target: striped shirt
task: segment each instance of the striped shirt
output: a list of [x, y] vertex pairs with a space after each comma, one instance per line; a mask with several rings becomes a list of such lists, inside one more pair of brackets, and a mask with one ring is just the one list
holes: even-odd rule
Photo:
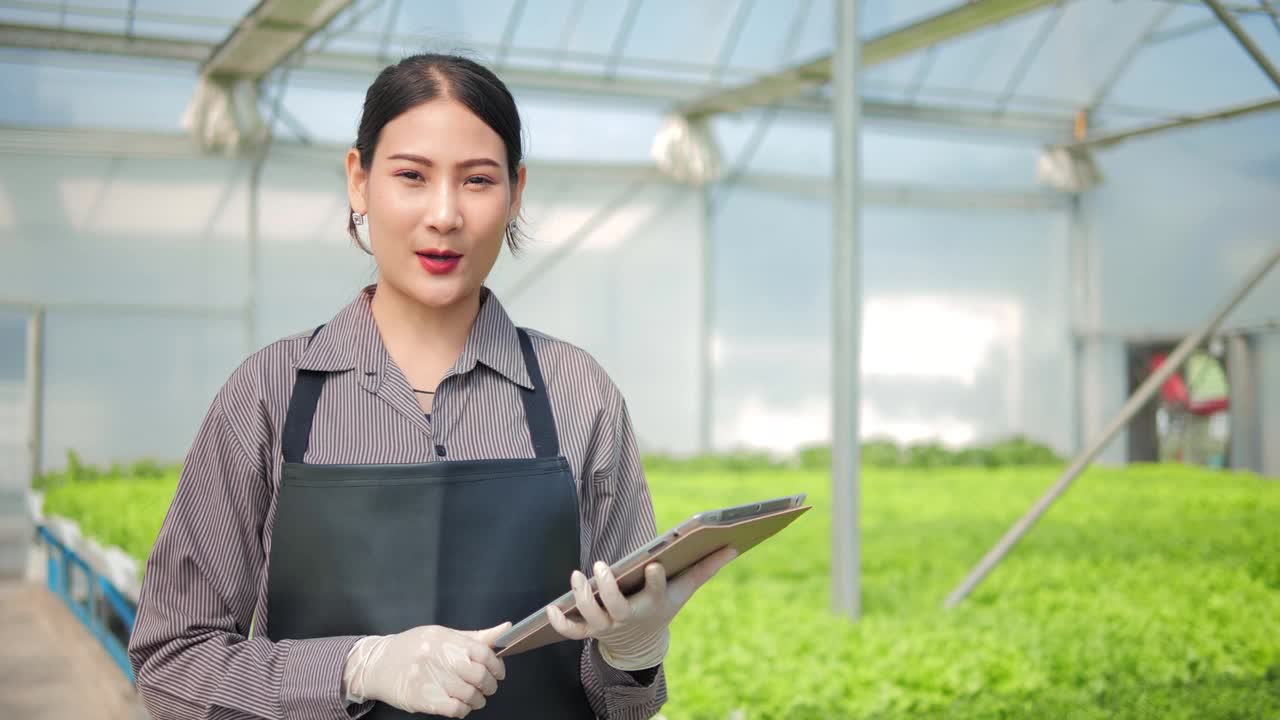
[[[341, 720], [352, 716], [341, 690], [342, 669], [356, 636], [270, 642], [267, 609], [267, 567], [282, 462], [281, 431], [297, 369], [332, 372], [320, 399], [304, 462], [356, 464], [405, 463], [535, 457], [517, 386], [533, 387], [522, 359], [516, 327], [488, 288], [461, 355], [439, 384], [429, 419], [422, 411], [408, 382], [385, 349], [371, 313], [372, 286], [366, 288], [308, 345], [309, 331], [277, 341], [254, 354], [235, 371], [213, 401], [184, 464], [177, 491], [147, 563], [129, 654], [140, 694], [155, 720], [199, 718]], [[653, 510], [625, 400], [604, 370], [585, 351], [541, 333], [530, 332], [552, 406], [562, 451], [576, 480], [581, 513], [581, 567], [617, 560], [655, 537]], [[592, 709], [602, 718], [649, 718], [667, 699], [661, 667], [648, 684], [607, 665], [590, 639], [582, 652], [581, 678]]]

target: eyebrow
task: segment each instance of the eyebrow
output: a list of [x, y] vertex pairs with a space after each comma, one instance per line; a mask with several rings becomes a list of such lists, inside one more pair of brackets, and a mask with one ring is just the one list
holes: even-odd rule
[[[435, 167], [435, 163], [427, 157], [419, 155], [406, 153], [399, 153], [389, 156], [389, 159], [396, 160], [403, 160], [431, 167]], [[467, 160], [457, 164], [459, 167], [468, 168], [483, 166], [499, 168], [502, 167], [498, 162], [490, 158], [481, 157]]]

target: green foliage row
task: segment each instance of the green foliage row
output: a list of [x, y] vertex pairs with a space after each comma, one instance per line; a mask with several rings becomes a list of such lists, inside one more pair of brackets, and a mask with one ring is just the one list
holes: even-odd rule
[[[1255, 476], [1168, 465], [1091, 470], [1081, 477], [969, 599], [952, 611], [941, 609], [942, 598], [1056, 477], [1056, 467], [867, 468], [861, 480], [861, 618], [854, 623], [830, 613], [831, 538], [829, 477], [826, 471], [778, 468], [724, 470], [648, 468], [658, 526], [666, 528], [698, 510], [806, 491], [814, 508], [786, 531], [737, 560], [706, 586], [676, 620], [667, 668], [670, 700], [663, 713], [671, 720], [721, 720], [740, 708], [746, 718], [1154, 718], [1280, 718], [1280, 483]], [[61, 484], [47, 492], [47, 511], [72, 516], [90, 533], [145, 559], [175, 488], [176, 474], [165, 477]]]
[[142, 459], [129, 464], [114, 463], [109, 467], [104, 469], [83, 463], [77, 452], [68, 450], [67, 455], [67, 464], [65, 469], [47, 472], [32, 479], [32, 488], [39, 490], [45, 490], [70, 483], [87, 483], [103, 481], [127, 481], [141, 479], [153, 479], [177, 476], [181, 466], [177, 463], [164, 463], [151, 459]]
[[77, 482], [62, 482], [51, 485], [45, 491], [43, 514], [66, 517], [78, 522], [82, 533], [106, 545], [116, 545], [138, 561], [140, 568], [144, 565], [176, 490], [179, 472], [173, 470], [159, 475], [105, 477], [101, 475]]
[[[953, 449], [936, 442], [927, 442], [902, 445], [890, 440], [882, 439], [863, 442], [860, 446], [861, 465], [868, 468], [1029, 467], [1061, 465], [1064, 461], [1050, 447], [1021, 436], [1015, 436], [987, 445]], [[677, 472], [706, 471], [743, 472], [788, 469], [827, 470], [831, 464], [831, 449], [829, 445], [813, 445], [801, 449], [792, 457], [780, 457], [759, 451], [746, 451], [681, 458], [656, 453], [645, 455], [643, 462], [648, 472]]]
[[1055, 469], [871, 470], [863, 474], [861, 490], [861, 620], [853, 623], [830, 613], [831, 538], [829, 476], [816, 472], [659, 475], [652, 480], [659, 526], [667, 526], [700, 508], [806, 491], [815, 509], [779, 536], [744, 555], [707, 586], [676, 620], [668, 669], [671, 687], [670, 718], [725, 718], [727, 709], [744, 708], [748, 718], [1227, 718], [1280, 717], [1280, 522], [1280, 482], [1179, 466], [1137, 466], [1119, 470], [1095, 469], [1084, 475], [965, 603], [950, 612], [941, 608], [942, 599], [1054, 479]]

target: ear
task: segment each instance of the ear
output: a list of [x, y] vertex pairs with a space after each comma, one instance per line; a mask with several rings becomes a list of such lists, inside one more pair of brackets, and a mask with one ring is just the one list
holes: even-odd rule
[[522, 200], [523, 192], [526, 182], [526, 166], [522, 163], [518, 169], [516, 182], [512, 188], [510, 209], [509, 214], [509, 221], [515, 219], [519, 216]]
[[363, 214], [367, 212], [368, 206], [366, 189], [368, 178], [368, 173], [360, 164], [360, 154], [357, 149], [353, 148], [348, 151], [346, 158], [347, 190], [350, 207], [356, 212]]

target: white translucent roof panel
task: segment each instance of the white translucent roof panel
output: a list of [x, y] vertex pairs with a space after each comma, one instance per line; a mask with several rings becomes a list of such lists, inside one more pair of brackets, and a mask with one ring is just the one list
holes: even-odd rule
[[[400, 13], [396, 21], [396, 32], [409, 35], [409, 41], [416, 37], [441, 49], [448, 49], [450, 45], [491, 54], [501, 43], [503, 33], [514, 6], [513, 0], [487, 0], [483, 2], [416, 2], [407, 0], [399, 3]], [[531, 3], [521, 16], [520, 22], [537, 12], [537, 3]]]
[[1079, 0], [1066, 6], [1017, 86], [1015, 95], [1063, 100], [1079, 107], [1092, 105], [1108, 79], [1127, 59], [1144, 35], [1157, 21], [1165, 21], [1173, 7], [1152, 3], [1117, 3], [1112, 0]]
[[77, 3], [77, 7], [64, 9], [61, 3], [51, 2], [25, 2], [0, 6], [0, 21], [24, 24], [51, 25], [69, 29], [114, 33], [123, 33], [126, 28], [127, 5], [125, 0], [97, 0], [93, 2]]
[[878, 36], [918, 22], [957, 6], [956, 0], [871, 0], [862, 3], [860, 35], [865, 38]]
[[195, 64], [0, 48], [0, 85], [3, 89], [3, 100], [0, 104], [0, 124], [47, 127], [86, 127], [152, 130], [179, 130], [182, 113], [190, 100], [197, 76]]
[[741, 24], [736, 41], [727, 59], [729, 67], [759, 69], [778, 67], [797, 60], [798, 39], [795, 47], [788, 48], [789, 35], [798, 22], [800, 32], [807, 28], [816, 10], [814, 6], [827, 3], [816, 3], [811, 0], [802, 0], [792, 3], [762, 2], [757, 0]]
[[603, 59], [609, 56], [625, 18], [626, 3], [615, 0], [586, 0], [575, 7], [579, 12], [573, 22], [572, 31], [568, 34], [566, 49], [572, 53], [590, 55]]
[[[1154, 107], [1177, 113], [1199, 112], [1276, 95], [1278, 89], [1266, 77], [1232, 35], [1219, 24], [1210, 24], [1204, 30], [1162, 41], [1143, 50], [1120, 79], [1112, 93], [1111, 102], [1118, 105]], [[1280, 65], [1280, 33], [1267, 17], [1251, 15], [1238, 18], [1252, 40], [1276, 63]], [[1208, 11], [1196, 8], [1211, 18]]]
[[936, 57], [936, 51], [926, 50], [876, 66], [865, 71], [862, 77], [864, 85], [864, 95], [869, 95], [880, 99], [898, 102], [912, 102], [916, 100], [924, 81], [928, 76]]
[[[539, 87], [559, 73], [651, 83], [670, 82], [673, 98], [681, 85], [738, 85], [768, 72], [830, 53], [833, 31], [833, 0], [702, 0], [692, 3], [669, 0], [450, 0], [356, 0], [307, 43], [307, 51], [371, 57], [367, 72], [315, 73], [309, 85], [319, 95], [361, 93], [379, 63], [420, 51], [462, 52], [506, 71], [542, 71]], [[1120, 127], [1180, 113], [1203, 112], [1275, 95], [1275, 90], [1233, 38], [1201, 4], [1174, 0], [1076, 0], [1054, 5], [864, 70], [861, 88], [868, 99], [963, 110], [1035, 112], [1063, 118], [1101, 101], [1093, 114], [1095, 127]], [[255, 0], [119, 0], [0, 0], [0, 22], [36, 24], [55, 29], [184, 40], [209, 47], [225, 38]], [[45, 99], [6, 113], [40, 124], [40, 107], [48, 107], [51, 125], [76, 124], [90, 115], [58, 109], [89, 106], [123, 87], [129, 88], [104, 117], [109, 126], [174, 128], [195, 82], [192, 63], [167, 63], [168, 75], [155, 89], [138, 83], [139, 66], [67, 54], [51, 65], [73, 65], [82, 76], [91, 69], [103, 80], [82, 97], [53, 101], [49, 97], [74, 94], [51, 78], [38, 92]], [[860, 28], [864, 38], [884, 35], [958, 6], [961, 0], [864, 0]], [[1272, 17], [1239, 2], [1229, 4], [1256, 43], [1280, 65], [1280, 34]], [[300, 122], [319, 125], [317, 136], [332, 137], [334, 117], [309, 118], [302, 106], [322, 105], [300, 97], [286, 102]], [[561, 95], [612, 116], [621, 100], [579, 92]], [[655, 99], [637, 128], [653, 125], [652, 113], [673, 101]], [[37, 92], [19, 82], [9, 94], [19, 97]], [[636, 157], [647, 151], [648, 137], [637, 144]], [[145, 72], [159, 72], [160, 62]]]
[[941, 46], [925, 80], [925, 88], [931, 91], [942, 89], [963, 90], [997, 98], [1006, 91], [1013, 71], [1034, 40], [1041, 25], [1047, 21], [1047, 15], [1058, 12], [1051, 9], [1046, 11], [1034, 12], [1003, 24], [984, 29]]
[[[1094, 117], [1111, 124], [1148, 122], [1175, 114], [1207, 111], [1275, 95], [1275, 89], [1208, 8], [1201, 5], [1170, 0], [1078, 0], [1037, 11], [865, 70], [863, 75], [864, 95], [878, 99], [973, 110], [1023, 110], [1068, 116], [1079, 109], [1094, 108]], [[1275, 19], [1235, 2], [1235, 16], [1264, 52], [1280, 63], [1280, 34]], [[872, 1], [867, 12], [880, 6]]]
[[821, 56], [830, 54], [833, 46], [834, 32], [834, 5], [832, 0], [811, 0], [811, 7], [796, 46], [789, 60], [802, 62]]
[[546, 93], [517, 90], [515, 92], [525, 128], [528, 158], [538, 160], [571, 160], [585, 162], [649, 163], [649, 147], [660, 126], [661, 115], [656, 108], [639, 104], [621, 104], [603, 105], [588, 98], [571, 99]]
[[[1030, 190], [1036, 187], [1035, 170], [1040, 147], [1034, 143], [1005, 141], [989, 134], [964, 135], [945, 130], [932, 132], [871, 123], [862, 130], [861, 141], [862, 175], [868, 182], [1004, 190]], [[830, 126], [816, 118], [807, 121], [782, 116], [774, 121], [760, 143], [751, 152], [748, 168], [752, 173], [780, 174], [808, 178], [826, 178], [833, 172], [831, 157], [832, 138]], [[752, 148], [748, 144], [761, 120], [761, 113], [746, 113], [715, 120], [714, 127], [722, 147], [726, 168], [737, 168]]]
[[259, 0], [202, 0], [195, 2], [188, 0], [137, 0], [137, 10], [139, 14], [152, 13], [165, 13], [198, 15], [206, 17], [223, 19], [229, 23], [233, 23], [246, 15], [248, 11], [258, 4]]
[[[832, 0], [806, 0], [794, 3], [777, 3], [754, 0], [706, 0], [695, 3], [660, 0], [552, 0], [474, 3], [463, 0], [441, 0], [429, 3], [387, 0], [358, 0], [344, 12], [308, 47], [372, 55], [385, 51], [390, 58], [421, 51], [459, 51], [503, 67], [561, 71], [599, 76], [692, 82], [743, 82], [762, 73], [830, 51]], [[877, 12], [875, 16], [896, 20], [910, 16], [907, 11]]]
[[576, 22], [575, 9], [579, 0], [540, 0], [532, 10], [526, 6], [519, 19], [512, 36], [512, 46], [547, 51], [556, 51], [564, 45]]
[[388, 31], [395, 32], [397, 27], [396, 18], [393, 14], [394, 4], [386, 2], [356, 3], [336, 15], [329, 25], [311, 37], [304, 46], [309, 51], [326, 50], [334, 52], [365, 54], [377, 54], [384, 45]]
[[753, 11], [751, 0], [709, 0], [693, 3], [682, 0], [645, 0], [636, 10], [633, 23], [620, 50], [629, 58], [661, 60], [673, 60], [710, 67], [720, 66], [726, 48], [736, 40], [736, 21], [741, 13]]
[[[288, 114], [292, 122], [296, 122], [309, 140], [321, 142], [352, 143], [355, 138], [366, 87], [363, 83], [350, 82], [332, 83], [315, 73], [298, 73], [290, 81], [280, 102], [281, 110]], [[276, 133], [288, 138], [294, 131], [288, 122], [280, 121], [274, 127]], [[270, 120], [273, 116], [275, 98], [273, 89], [267, 94], [272, 100], [263, 106], [264, 118]]]
[[195, 3], [182, 0], [137, 0], [132, 9], [130, 0], [4, 0], [0, 5], [0, 22], [7, 22], [55, 27], [60, 29], [151, 36], [207, 42], [216, 42], [227, 36], [233, 26], [255, 4], [256, 0], [223, 0]]

